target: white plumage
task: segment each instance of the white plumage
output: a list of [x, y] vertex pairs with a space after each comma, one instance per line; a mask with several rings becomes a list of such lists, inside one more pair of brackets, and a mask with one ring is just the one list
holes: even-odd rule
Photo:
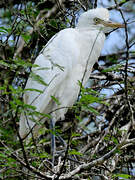
[[[84, 13], [80, 16], [78, 24], [76, 28], [71, 28], [65, 29], [56, 34], [48, 43], [38, 56], [34, 62], [40, 67], [33, 67], [31, 71], [35, 73], [40, 76], [41, 76], [44, 81], [49, 86], [45, 86], [29, 78], [26, 85], [26, 89], [31, 88], [38, 89], [44, 91], [41, 94], [37, 92], [33, 91], [27, 91], [24, 95], [24, 102], [31, 105], [35, 106], [37, 111], [41, 113], [48, 113], [54, 111], [51, 115], [54, 123], [61, 118], [63, 119], [65, 114], [69, 108], [66, 107], [71, 107], [75, 102], [78, 96], [80, 88], [78, 81], [82, 82], [84, 86], [89, 79], [94, 63], [97, 61], [104, 43], [105, 37], [103, 30], [105, 26], [101, 21], [105, 22], [109, 20], [109, 13], [107, 9], [101, 8], [90, 10]], [[35, 122], [29, 119], [31, 118], [27, 114], [22, 113], [20, 120], [20, 127], [19, 131], [22, 138], [24, 138], [35, 124]], [[40, 127], [41, 129], [40, 125], [36, 125], [33, 130], [35, 135]], [[59, 106], [50, 96], [57, 98], [60, 103]], [[101, 22], [97, 22], [96, 18], [100, 18]], [[35, 116], [35, 120], [39, 121], [38, 120]], [[59, 108], [59, 110], [54, 110]]]

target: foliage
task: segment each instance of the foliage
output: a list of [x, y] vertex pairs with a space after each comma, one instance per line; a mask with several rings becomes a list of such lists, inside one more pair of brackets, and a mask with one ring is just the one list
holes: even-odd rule
[[[124, 31], [129, 33], [123, 36], [126, 40], [124, 46], [121, 50], [116, 47], [114, 53], [99, 57], [99, 65], [95, 65], [95, 70], [91, 77], [93, 80], [87, 88], [82, 86], [81, 82], [79, 82], [80, 87], [80, 91], [78, 99], [74, 106], [70, 108], [64, 120], [57, 122], [54, 132], [49, 129], [49, 122], [51, 118], [51, 114], [40, 113], [35, 107], [30, 104], [23, 103], [23, 96], [25, 92], [32, 93], [34, 90], [38, 95], [44, 92], [34, 88], [24, 89], [28, 78], [29, 77], [46, 87], [48, 84], [39, 76], [33, 72], [31, 74], [31, 68], [36, 68], [41, 71], [41, 67], [33, 64], [36, 57], [51, 37], [59, 31], [67, 27], [75, 27], [75, 21], [79, 11], [90, 9], [92, 6], [91, 1], [62, 1], [62, 5], [57, 1], [37, 1], [33, 0], [25, 1], [13, 1], [0, 2], [0, 73], [0, 172], [0, 179], [81, 179], [110, 179], [134, 179], [134, 158], [135, 154], [134, 149], [135, 145], [134, 114], [135, 116], [134, 77], [135, 72], [134, 59], [134, 47], [135, 41], [134, 36], [129, 39], [130, 27]], [[20, 138], [18, 131], [19, 125], [20, 114], [27, 115], [38, 124], [43, 126], [38, 133], [41, 137], [33, 138], [28, 142]], [[56, 134], [57, 158], [55, 161], [55, 167], [52, 167], [52, 157], [50, 147], [51, 142], [50, 137], [50, 133]], [[118, 5], [127, 8], [128, 1], [120, 1]], [[59, 99], [51, 95], [53, 103], [60, 104]], [[54, 65], [64, 71], [64, 68], [54, 63]], [[116, 8], [115, 0], [114, 6], [110, 6], [110, 10]], [[94, 0], [94, 7], [98, 2]], [[42, 119], [46, 119], [45, 124], [43, 123]], [[41, 121], [36, 121], [37, 116]], [[109, 94], [111, 88], [113, 93]], [[107, 96], [103, 93], [107, 91]], [[45, 72], [48, 69], [44, 68]]]

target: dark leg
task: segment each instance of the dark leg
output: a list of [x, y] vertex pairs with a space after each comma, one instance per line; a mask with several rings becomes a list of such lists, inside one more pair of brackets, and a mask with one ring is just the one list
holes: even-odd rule
[[51, 148], [52, 160], [52, 164], [54, 167], [55, 157], [56, 150], [55, 137], [55, 123], [53, 119], [51, 119], [50, 122], [51, 136]]

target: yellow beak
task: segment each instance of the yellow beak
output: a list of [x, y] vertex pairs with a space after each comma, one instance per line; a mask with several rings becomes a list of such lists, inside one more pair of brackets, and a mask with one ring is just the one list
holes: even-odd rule
[[126, 26], [124, 24], [116, 23], [117, 22], [107, 21], [101, 20], [100, 23], [107, 27], [118, 28], [124, 28]]

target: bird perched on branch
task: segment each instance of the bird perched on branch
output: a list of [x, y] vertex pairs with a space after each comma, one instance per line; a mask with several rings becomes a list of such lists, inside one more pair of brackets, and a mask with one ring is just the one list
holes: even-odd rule
[[[50, 40], [40, 53], [36, 59], [34, 63], [38, 66], [32, 68], [32, 73], [28, 80], [25, 88], [24, 101], [25, 103], [36, 107], [35, 111], [46, 114], [51, 113], [51, 121], [54, 127], [56, 120], [63, 119], [69, 107], [73, 105], [77, 99], [80, 90], [79, 81], [81, 82], [84, 87], [89, 78], [94, 64], [97, 61], [104, 44], [105, 36], [105, 32], [111, 29], [120, 27], [121, 28], [125, 26], [118, 23], [114, 23], [109, 21], [109, 11], [104, 8], [96, 8], [83, 13], [80, 17], [77, 26], [74, 28], [69, 28], [62, 30], [50, 39]], [[31, 115], [26, 111], [21, 115], [20, 122], [20, 128], [19, 130], [21, 138], [25, 138], [29, 134], [29, 138], [32, 130], [34, 136], [38, 135], [38, 131], [42, 126], [36, 122], [44, 122], [46, 118], [41, 118], [31, 113]], [[29, 89], [36, 89], [34, 91]]]

